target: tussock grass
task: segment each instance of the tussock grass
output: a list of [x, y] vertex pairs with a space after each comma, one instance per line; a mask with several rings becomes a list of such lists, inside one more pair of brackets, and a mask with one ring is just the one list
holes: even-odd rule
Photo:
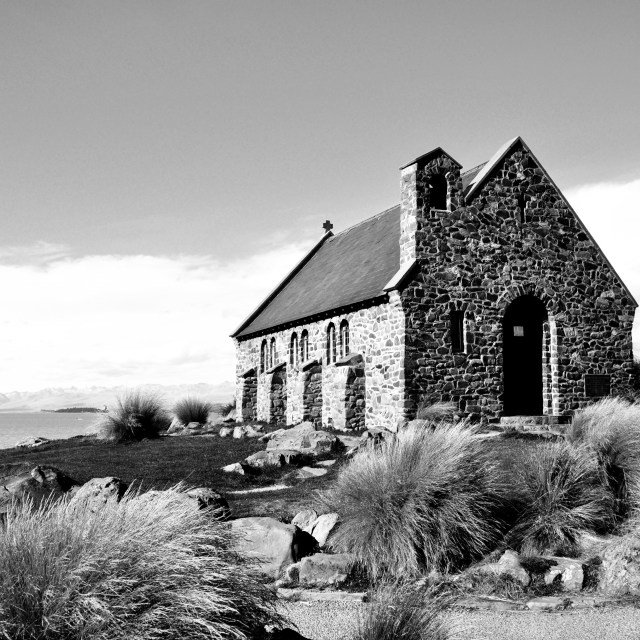
[[445, 594], [438, 595], [411, 585], [396, 584], [383, 584], [374, 594], [372, 603], [359, 623], [358, 630], [355, 635], [355, 640], [438, 640], [461, 640], [468, 637], [463, 629], [443, 616], [443, 610], [452, 603], [452, 598]]
[[191, 397], [187, 397], [178, 401], [174, 407], [173, 412], [178, 420], [184, 425], [194, 422], [202, 424], [206, 423], [213, 408], [212, 404], [199, 398]]
[[441, 401], [429, 404], [421, 404], [418, 408], [416, 415], [416, 419], [430, 421], [440, 421], [452, 417], [458, 410], [457, 404], [451, 401], [447, 402]]
[[620, 398], [608, 397], [576, 412], [567, 436], [569, 441], [578, 444], [583, 444], [593, 452], [602, 470], [602, 476], [606, 486], [613, 494], [615, 501], [615, 513], [618, 521], [624, 519], [631, 509], [640, 508], [640, 405]]
[[0, 532], [0, 636], [17, 640], [118, 640], [127, 638], [148, 639], [241, 639], [252, 636], [265, 623], [278, 623], [280, 618], [274, 612], [274, 594], [265, 587], [249, 565], [228, 550], [228, 532], [205, 510], [199, 511], [179, 486], [147, 497], [129, 493], [119, 503], [109, 502], [94, 512], [71, 502], [49, 502], [37, 508], [25, 503], [8, 512], [6, 525]]
[[520, 488], [522, 507], [515, 524], [507, 536], [509, 544], [524, 554], [572, 555], [576, 553], [581, 532], [606, 528], [612, 521], [611, 495], [602, 485], [597, 464], [590, 450], [583, 446], [572, 446], [563, 442], [539, 446], [528, 455], [516, 481]]
[[152, 394], [147, 394], [137, 391], [133, 391], [125, 394], [117, 399], [115, 408], [110, 409], [109, 413], [102, 415], [94, 428], [99, 439], [116, 442], [132, 441], [159, 437], [160, 433], [168, 428], [170, 424], [170, 419], [160, 398]]
[[332, 545], [335, 549], [353, 553], [374, 581], [388, 574], [408, 577], [431, 569], [446, 570], [457, 567], [487, 551], [499, 535], [500, 524], [496, 514], [505, 493], [501, 472], [492, 460], [486, 442], [475, 437], [476, 430], [467, 423], [448, 424], [443, 422], [431, 429], [415, 428], [399, 433], [398, 437], [375, 448], [369, 447], [360, 452], [341, 470], [335, 483], [321, 498], [329, 509], [340, 512], [341, 525], [332, 538]]

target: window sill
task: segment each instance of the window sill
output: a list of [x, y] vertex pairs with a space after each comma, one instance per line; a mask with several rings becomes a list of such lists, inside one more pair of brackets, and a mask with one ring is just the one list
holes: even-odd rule
[[311, 359], [305, 361], [301, 363], [299, 367], [301, 371], [305, 371], [316, 365], [318, 365], [322, 363], [317, 359]]
[[286, 367], [286, 360], [275, 365], [269, 369], [264, 373], [269, 374], [270, 374], [275, 372], [281, 369]]

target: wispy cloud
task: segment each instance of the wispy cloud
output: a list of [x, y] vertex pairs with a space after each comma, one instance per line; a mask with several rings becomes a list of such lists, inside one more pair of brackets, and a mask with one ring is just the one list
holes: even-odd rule
[[65, 255], [34, 256], [28, 265], [24, 263], [24, 253], [0, 247], [0, 280], [3, 284], [0, 311], [0, 391], [37, 389], [50, 386], [73, 386], [157, 383], [220, 382], [234, 377], [234, 349], [229, 335], [253, 308], [303, 255], [307, 247], [300, 244], [290, 244], [254, 256], [224, 263], [208, 256], [122, 256], [100, 255], [73, 258]]

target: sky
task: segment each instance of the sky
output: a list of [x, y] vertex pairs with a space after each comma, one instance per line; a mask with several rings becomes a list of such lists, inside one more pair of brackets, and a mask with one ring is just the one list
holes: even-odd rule
[[399, 202], [399, 166], [439, 145], [467, 168], [487, 160], [508, 138], [522, 136], [578, 213], [636, 297], [640, 300], [640, 263], [635, 238], [640, 230], [640, 129], [637, 125], [640, 2], [575, 0], [361, 1], [252, 0], [126, 0], [0, 0], [0, 392], [67, 386], [218, 383], [234, 378], [234, 353], [229, 334], [320, 237], [324, 220], [330, 218], [337, 232]]

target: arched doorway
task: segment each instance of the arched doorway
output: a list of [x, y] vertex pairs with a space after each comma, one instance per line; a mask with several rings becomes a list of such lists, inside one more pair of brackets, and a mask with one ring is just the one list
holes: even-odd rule
[[503, 321], [503, 390], [504, 416], [523, 415], [543, 415], [543, 325], [548, 319], [547, 310], [541, 300], [531, 295], [524, 295], [513, 301], [506, 310]]

